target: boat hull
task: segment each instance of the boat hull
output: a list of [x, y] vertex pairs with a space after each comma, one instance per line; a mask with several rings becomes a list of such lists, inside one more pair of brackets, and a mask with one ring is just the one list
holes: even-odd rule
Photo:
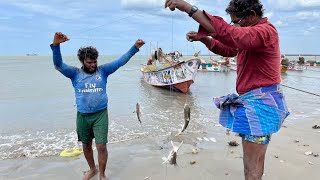
[[286, 73], [288, 69], [289, 68], [285, 66], [281, 66], [281, 73]]
[[288, 70], [293, 71], [303, 71], [304, 67], [305, 66], [299, 65], [290, 65], [288, 68]]
[[189, 89], [189, 88], [194, 81], [192, 80], [188, 80], [190, 81], [186, 81], [184, 82], [171, 85], [158, 86], [156, 87], [164, 88], [166, 89], [183, 93], [187, 93]]
[[172, 90], [179, 92], [186, 93], [191, 85], [193, 83], [197, 73], [198, 68], [200, 64], [200, 59], [189, 59], [191, 60], [184, 61], [178, 64], [162, 69], [155, 71], [151, 71], [145, 72], [142, 66], [141, 70], [144, 81], [150, 85], [164, 88]]

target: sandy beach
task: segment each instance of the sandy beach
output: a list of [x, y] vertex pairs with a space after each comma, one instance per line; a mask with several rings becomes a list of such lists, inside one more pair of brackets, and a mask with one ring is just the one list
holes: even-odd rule
[[[109, 156], [107, 171], [110, 180], [142, 180], [146, 179], [159, 180], [199, 180], [215, 179], [238, 180], [244, 179], [242, 159], [242, 146], [231, 147], [226, 143], [234, 139], [241, 144], [241, 139], [234, 134], [226, 135], [224, 128], [218, 125], [218, 116], [219, 111], [212, 102], [212, 97], [220, 96], [235, 91], [236, 72], [232, 71], [228, 73], [199, 73], [195, 82], [187, 95], [151, 87], [140, 78], [140, 73], [137, 68], [136, 58], [114, 76], [109, 78], [111, 83], [108, 92], [110, 96], [110, 117], [109, 142], [132, 139], [128, 141], [108, 144]], [[10, 87], [8, 91], [0, 90], [5, 95], [0, 98], [4, 103], [0, 104], [1, 123], [0, 132], [0, 179], [47, 180], [76, 180], [81, 179], [83, 172], [89, 169], [83, 154], [77, 157], [64, 158], [57, 155], [67, 147], [74, 147], [77, 143], [77, 137], [75, 131], [75, 112], [73, 91], [69, 81], [58, 74], [52, 66], [52, 57], [48, 56], [26, 62], [14, 57], [9, 60], [11, 64], [3, 65], [0, 72], [5, 78], [13, 69], [18, 74], [5, 82], [4, 87]], [[311, 151], [315, 154], [320, 154], [319, 129], [311, 129], [315, 125], [320, 125], [320, 111], [318, 97], [313, 96], [287, 88], [283, 88], [291, 115], [284, 122], [285, 127], [272, 137], [266, 156], [264, 179], [270, 180], [283, 179], [301, 179], [308, 180], [319, 179], [320, 157], [306, 156], [305, 152]], [[317, 93], [319, 89], [319, 73], [314, 71], [306, 70], [302, 72], [291, 71], [282, 76], [283, 84], [307, 91]], [[178, 166], [163, 164], [162, 157], [167, 157], [171, 148], [170, 139], [176, 143], [185, 141], [178, 153]], [[183, 122], [183, 106], [187, 101], [191, 106], [191, 121], [186, 131], [177, 138], [168, 133], [176, 134], [180, 129]], [[142, 128], [133, 112], [138, 101], [142, 108]], [[34, 94], [23, 95], [19, 92], [34, 92], [35, 88], [32, 83], [42, 84], [44, 88], [37, 88]], [[21, 77], [32, 79], [33, 83], [17, 81]], [[79, 63], [71, 57], [65, 61], [73, 65]], [[26, 71], [35, 67], [39, 67], [39, 71], [32, 72]], [[8, 86], [14, 82], [20, 86]], [[198, 153], [193, 155], [193, 149], [197, 149]], [[210, 138], [214, 138], [217, 142], [211, 142]], [[8, 62], [4, 57], [3, 64]], [[38, 73], [45, 74], [40, 77]], [[95, 150], [95, 159], [97, 155]]]
[[[188, 180], [199, 179], [203, 180], [216, 179], [237, 180], [244, 179], [242, 160], [242, 148], [240, 144], [238, 147], [231, 147], [227, 145], [227, 141], [234, 140], [240, 142], [240, 138], [233, 134], [216, 138], [217, 142], [209, 141], [204, 140], [207, 134], [192, 134], [187, 132], [177, 137], [171, 136], [157, 137], [153, 137], [108, 145], [109, 151], [109, 159], [107, 169], [109, 179], [114, 180], [122, 180], [126, 179], [137, 180], [149, 179], [156, 180], [172, 180], [181, 179]], [[268, 180], [287, 179], [299, 179], [310, 180], [319, 178], [320, 157], [314, 157], [320, 153], [320, 144], [318, 140], [320, 136], [320, 129], [313, 129], [312, 126], [320, 123], [317, 119], [294, 123], [285, 123], [281, 131], [273, 136], [266, 155], [265, 172], [264, 179]], [[0, 171], [0, 179], [21, 179], [28, 180], [32, 179], [36, 180], [47, 179], [63, 179], [67, 180], [76, 179], [81, 179], [82, 172], [88, 169], [83, 154], [78, 157], [68, 158], [64, 158], [57, 156], [45, 158], [5, 160], [1, 162]], [[176, 142], [185, 141], [178, 153], [178, 166], [166, 164], [162, 164], [162, 157], [167, 156], [171, 149], [170, 140]], [[313, 152], [313, 155], [304, 155], [309, 151]], [[198, 150], [197, 154], [192, 153], [194, 148]], [[189, 162], [195, 162], [193, 165]], [[97, 176], [92, 179], [98, 179]]]

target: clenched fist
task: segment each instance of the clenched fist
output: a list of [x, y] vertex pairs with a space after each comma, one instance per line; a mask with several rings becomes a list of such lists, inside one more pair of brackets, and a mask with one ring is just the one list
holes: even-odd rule
[[135, 43], [135, 47], [139, 49], [140, 48], [146, 43], [141, 39], [138, 39]]
[[69, 38], [64, 34], [60, 32], [56, 32], [54, 36], [53, 45], [56, 45], [54, 46], [61, 44], [59, 43], [63, 43], [69, 40]]

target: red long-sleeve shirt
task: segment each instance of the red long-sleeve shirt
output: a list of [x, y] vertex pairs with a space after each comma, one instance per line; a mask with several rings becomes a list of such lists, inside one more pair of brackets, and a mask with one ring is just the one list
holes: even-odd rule
[[201, 26], [199, 27], [198, 34], [199, 38], [209, 36], [213, 37], [211, 43], [206, 45], [211, 51], [225, 57], [232, 57], [237, 56], [237, 75], [236, 88], [239, 95], [241, 95], [251, 90], [258, 88], [280, 83], [281, 82], [280, 73], [280, 49], [278, 32], [274, 26], [269, 22], [267, 18], [263, 18], [255, 25], [247, 27], [238, 27], [232, 26], [227, 23], [220, 17], [216, 16], [212, 16], [204, 12], [204, 13], [211, 21], [211, 23], [215, 29], [215, 32], [210, 34], [206, 29]]

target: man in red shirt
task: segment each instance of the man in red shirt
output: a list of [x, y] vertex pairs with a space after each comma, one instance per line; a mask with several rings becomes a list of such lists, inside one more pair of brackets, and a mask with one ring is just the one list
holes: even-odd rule
[[[262, 178], [264, 167], [264, 161], [267, 148], [271, 135], [279, 130], [283, 121], [289, 114], [286, 107], [284, 98], [279, 85], [281, 81], [280, 74], [280, 50], [278, 33], [275, 27], [269, 22], [267, 18], [263, 18], [263, 6], [259, 0], [231, 0], [226, 10], [231, 18], [231, 23], [226, 23], [221, 17], [213, 16], [182, 0], [166, 0], [165, 7], [169, 7], [173, 11], [177, 9], [186, 13], [200, 24], [198, 32], [191, 31], [187, 33], [186, 38], [190, 41], [200, 41], [206, 45], [211, 51], [225, 57], [232, 57], [237, 56], [237, 78], [236, 87], [237, 91], [240, 96], [231, 96], [224, 98], [224, 102], [217, 106], [222, 110], [220, 114], [220, 123], [224, 126], [231, 129], [242, 137], [244, 170], [246, 180], [258, 180]], [[227, 105], [229, 112], [224, 111]]]

